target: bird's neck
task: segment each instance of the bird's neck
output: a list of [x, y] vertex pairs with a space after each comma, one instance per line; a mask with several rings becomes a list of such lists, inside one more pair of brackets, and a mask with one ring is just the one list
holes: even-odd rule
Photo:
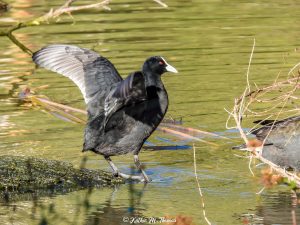
[[145, 84], [146, 88], [149, 87], [153, 86], [155, 87], [163, 90], [164, 88], [164, 86], [161, 79], [161, 75], [157, 74], [155, 74], [146, 72], [144, 73], [145, 79]]
[[160, 103], [161, 102], [164, 113], [167, 109], [168, 105], [168, 96], [162, 81], [160, 75], [153, 75], [153, 73], [151, 73], [148, 77], [146, 73], [145, 76], [145, 85], [148, 99], [159, 99]]

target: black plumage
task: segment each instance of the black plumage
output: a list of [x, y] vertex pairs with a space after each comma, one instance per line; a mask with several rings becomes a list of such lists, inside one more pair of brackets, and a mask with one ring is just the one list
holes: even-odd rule
[[[37, 65], [61, 74], [71, 79], [80, 89], [87, 105], [88, 115], [88, 121], [85, 129], [83, 151], [91, 150], [96, 153], [103, 155], [112, 168], [115, 174], [128, 178], [129, 176], [119, 172], [116, 167], [111, 161], [110, 156], [126, 154], [130, 152], [134, 153], [134, 159], [135, 163], [142, 173], [143, 177], [141, 180], [149, 183], [149, 179], [139, 163], [138, 154], [143, 144], [159, 124], [163, 118], [168, 108], [168, 96], [160, 77], [163, 73], [168, 71], [177, 73], [176, 69], [168, 64], [162, 57], [156, 56], [148, 58], [143, 65], [142, 70], [133, 73], [123, 80], [111, 62], [94, 51], [70, 45], [52, 45], [45, 47], [33, 54], [33, 60]], [[139, 179], [141, 177], [130, 177]]]

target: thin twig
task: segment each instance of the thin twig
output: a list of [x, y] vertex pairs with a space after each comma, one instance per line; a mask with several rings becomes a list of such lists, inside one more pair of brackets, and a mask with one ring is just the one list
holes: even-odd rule
[[288, 73], [288, 77], [290, 74], [291, 73], [292, 73], [296, 67], [297, 68], [299, 65], [300, 67], [300, 62], [298, 63], [291, 69], [290, 70]]
[[69, 13], [81, 10], [89, 9], [94, 8], [98, 8], [102, 7], [103, 8], [108, 9], [107, 6], [110, 2], [110, 0], [104, 0], [104, 1], [97, 3], [87, 5], [77, 6], [71, 6], [71, 3], [75, 2], [73, 1], [67, 1], [68, 4], [66, 4], [63, 6], [55, 10], [50, 10], [48, 13], [41, 17], [39, 18], [43, 21], [47, 21], [51, 19], [54, 19], [65, 13]]
[[[253, 177], [254, 176], [255, 176], [252, 170], [251, 165], [253, 159], [253, 155], [251, 155], [249, 160], [248, 167]], [[250, 154], [251, 154], [251, 153], [250, 152]]]
[[207, 224], [211, 225], [211, 223], [206, 216], [205, 206], [204, 199], [201, 188], [199, 180], [197, 173], [197, 168], [196, 157], [196, 153], [194, 143], [193, 145], [193, 149], [194, 165], [194, 172], [196, 181], [198, 188], [199, 193], [200, 195], [202, 206], [202, 210], [204, 218], [207, 223]]
[[235, 156], [239, 158], [251, 158], [248, 156], [244, 156], [236, 154], [232, 154]]
[[245, 95], [240, 96], [238, 101], [237, 103], [239, 104], [243, 97], [250, 97], [255, 94], [257, 94], [261, 92], [266, 92], [268, 90], [272, 91], [270, 90], [280, 89], [280, 87], [282, 87], [286, 85], [288, 85], [288, 86], [295, 81], [298, 81], [299, 78], [298, 77], [296, 77], [291, 78], [287, 80], [275, 83], [272, 84], [272, 85], [264, 87], [258, 90], [252, 91], [251, 91], [244, 96]]
[[167, 8], [169, 8], [167, 7], [169, 6], [160, 0], [152, 0], [155, 2], [162, 6], [162, 7]]
[[236, 103], [237, 102], [237, 98], [235, 101], [234, 111], [233, 112], [233, 117], [236, 123], [237, 127], [236, 127], [239, 131], [242, 138], [246, 144], [246, 145], [248, 144], [248, 140], [247, 137], [244, 132], [241, 126], [241, 121], [239, 117], [238, 119], [239, 115], [237, 107], [238, 109], [238, 107]]
[[253, 45], [249, 61], [248, 66], [246, 77], [247, 79], [247, 89], [250, 93], [250, 89], [249, 74], [250, 68], [252, 60], [255, 47], [255, 37], [253, 40]]

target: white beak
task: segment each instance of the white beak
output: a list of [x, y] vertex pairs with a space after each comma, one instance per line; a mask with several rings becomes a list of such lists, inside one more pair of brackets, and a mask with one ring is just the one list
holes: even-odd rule
[[178, 71], [172, 66], [167, 63], [166, 62], [167, 67], [166, 65], [166, 70], [169, 72], [178, 73]]

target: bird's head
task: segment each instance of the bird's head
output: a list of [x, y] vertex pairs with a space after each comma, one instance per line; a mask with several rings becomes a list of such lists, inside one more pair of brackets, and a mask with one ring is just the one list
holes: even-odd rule
[[167, 63], [165, 59], [163, 57], [159, 56], [152, 56], [146, 60], [143, 66], [143, 72], [150, 73], [148, 72], [156, 74], [161, 75], [166, 72], [169, 72], [178, 73], [178, 72], [174, 67]]

